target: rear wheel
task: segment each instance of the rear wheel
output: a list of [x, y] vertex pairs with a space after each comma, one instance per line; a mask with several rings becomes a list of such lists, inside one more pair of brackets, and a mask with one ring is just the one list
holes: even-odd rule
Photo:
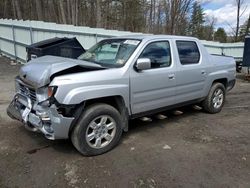
[[110, 150], [118, 144], [122, 134], [122, 118], [119, 112], [113, 107], [109, 105], [105, 104], [95, 104], [88, 107], [83, 113], [75, 127], [71, 135], [71, 139], [73, 144], [79, 152], [86, 156], [97, 155], [104, 153]]
[[221, 111], [225, 101], [226, 91], [225, 86], [223, 84], [219, 83], [214, 83], [211, 88], [207, 97], [206, 98], [202, 103], [202, 105], [205, 111], [209, 113], [217, 113]]

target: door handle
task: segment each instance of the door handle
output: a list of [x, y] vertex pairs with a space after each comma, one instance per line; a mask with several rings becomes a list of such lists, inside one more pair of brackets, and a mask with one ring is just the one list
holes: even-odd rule
[[172, 80], [175, 78], [175, 74], [169, 74], [168, 77], [171, 81]]
[[203, 69], [201, 72], [202, 75], [205, 75], [206, 73], [205, 69], [204, 71]]

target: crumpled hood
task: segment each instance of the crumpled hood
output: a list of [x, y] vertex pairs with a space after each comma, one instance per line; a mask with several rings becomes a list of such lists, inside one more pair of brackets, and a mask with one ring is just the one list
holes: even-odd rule
[[80, 70], [81, 69], [84, 68], [84, 71], [90, 71], [102, 69], [104, 68], [99, 65], [94, 63], [92, 63], [85, 61], [54, 56], [45, 56], [31, 60], [29, 63], [21, 67], [19, 74], [20, 78], [25, 82], [30, 85], [36, 88], [38, 88], [46, 85], [50, 83], [51, 79], [50, 81], [51, 76], [59, 72], [63, 71], [67, 72], [67, 69], [73, 68], [78, 66]]

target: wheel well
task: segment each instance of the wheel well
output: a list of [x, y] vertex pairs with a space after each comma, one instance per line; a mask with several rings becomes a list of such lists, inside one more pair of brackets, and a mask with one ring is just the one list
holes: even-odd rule
[[88, 106], [93, 104], [96, 103], [103, 103], [108, 104], [112, 106], [117, 109], [120, 113], [123, 119], [123, 124], [122, 126], [124, 131], [126, 132], [128, 131], [128, 127], [129, 113], [127, 107], [126, 107], [124, 99], [120, 96], [112, 96], [108, 97], [104, 97], [95, 99], [92, 99], [85, 101], [85, 105], [84, 108], [88, 107]]
[[95, 103], [103, 103], [108, 104], [112, 106], [117, 109], [121, 114], [122, 112], [122, 110], [127, 107], [125, 107], [125, 103], [122, 97], [120, 96], [113, 96], [109, 97], [105, 97], [94, 99], [92, 99], [85, 101], [85, 108]]
[[220, 79], [214, 80], [213, 84], [216, 83], [222, 83], [225, 87], [226, 89], [228, 85], [228, 82], [226, 78], [224, 78]]
[[128, 110], [122, 97], [120, 96], [113, 96], [109, 97], [105, 97], [93, 99], [88, 100], [84, 101], [81, 105], [76, 108], [76, 111], [75, 111], [77, 115], [72, 123], [70, 128], [69, 135], [70, 136], [72, 131], [80, 116], [80, 115], [84, 110], [84, 109], [93, 104], [98, 103], [104, 103], [112, 106], [117, 109], [120, 113], [123, 119], [123, 129], [126, 133], [128, 130], [128, 121], [129, 117]]

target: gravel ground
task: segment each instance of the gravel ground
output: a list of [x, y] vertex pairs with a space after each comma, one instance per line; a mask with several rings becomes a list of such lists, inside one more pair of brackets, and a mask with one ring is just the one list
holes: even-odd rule
[[69, 140], [49, 141], [40, 134], [27, 131], [20, 123], [9, 118], [6, 114], [6, 108], [14, 93], [14, 78], [18, 73], [20, 65], [11, 65], [9, 59], [0, 57], [0, 129], [0, 187], [116, 187], [214, 187], [224, 188], [229, 187], [239, 187], [246, 188], [250, 187], [250, 83], [238, 78], [236, 86], [228, 95], [226, 103], [221, 113], [212, 115], [201, 112], [190, 107], [182, 109], [183, 115], [175, 115], [171, 112], [164, 113], [168, 118], [161, 120], [153, 118], [152, 122], [144, 122], [140, 120], [134, 120], [130, 122], [129, 132], [124, 134], [120, 145], [110, 152], [96, 157], [83, 157], [76, 151]]

